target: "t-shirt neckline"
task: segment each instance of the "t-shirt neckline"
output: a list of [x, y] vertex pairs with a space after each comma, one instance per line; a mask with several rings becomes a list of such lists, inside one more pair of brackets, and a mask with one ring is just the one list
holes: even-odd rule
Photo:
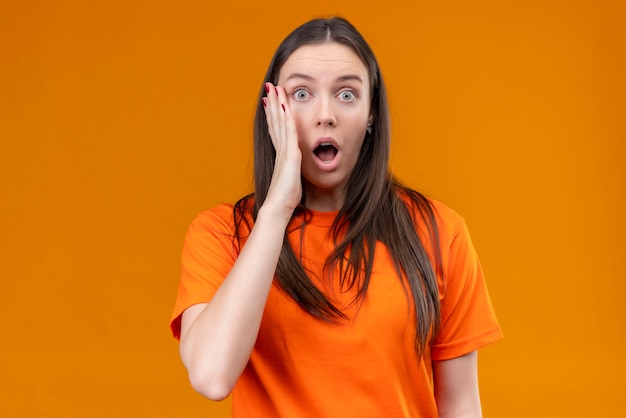
[[309, 224], [328, 227], [332, 225], [336, 218], [339, 213], [339, 210], [333, 211], [322, 211], [307, 209], [311, 216]]

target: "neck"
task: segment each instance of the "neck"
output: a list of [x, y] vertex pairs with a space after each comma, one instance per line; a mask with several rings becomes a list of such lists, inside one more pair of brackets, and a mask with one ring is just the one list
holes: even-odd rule
[[317, 211], [326, 212], [339, 211], [343, 205], [345, 196], [343, 191], [339, 191], [335, 189], [326, 190], [309, 187], [306, 191], [306, 198], [305, 205], [308, 209]]

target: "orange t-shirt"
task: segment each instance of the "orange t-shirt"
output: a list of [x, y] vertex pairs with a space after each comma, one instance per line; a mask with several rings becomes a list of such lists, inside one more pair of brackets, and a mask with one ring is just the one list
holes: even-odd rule
[[[500, 339], [502, 335], [490, 301], [480, 265], [464, 221], [459, 215], [439, 202], [433, 201], [439, 228], [443, 274], [439, 279], [441, 310], [441, 330], [431, 349], [425, 349], [424, 361], [419, 362], [415, 350], [415, 314], [410, 294], [405, 292], [385, 246], [377, 243], [369, 289], [361, 307], [348, 306], [354, 297], [322, 277], [322, 267], [334, 244], [328, 233], [336, 213], [313, 212], [311, 223], [290, 233], [289, 239], [298, 256], [302, 249], [302, 262], [314, 283], [338, 306], [343, 306], [350, 319], [333, 324], [315, 319], [274, 285], [269, 294], [257, 341], [248, 363], [233, 391], [233, 417], [242, 417], [432, 417], [438, 417], [433, 391], [432, 360], [445, 360], [461, 356]], [[221, 205], [199, 214], [188, 230], [182, 255], [182, 276], [171, 324], [174, 336], [179, 337], [181, 312], [193, 304], [209, 302], [230, 270], [238, 255], [232, 240], [233, 225], [232, 206]]]

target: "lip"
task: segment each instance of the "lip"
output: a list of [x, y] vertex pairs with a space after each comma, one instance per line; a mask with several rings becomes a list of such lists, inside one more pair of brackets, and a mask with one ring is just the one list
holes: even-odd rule
[[[332, 137], [319, 137], [315, 142], [312, 149], [313, 159], [316, 165], [321, 171], [325, 171], [327, 172], [335, 170], [339, 164], [341, 154], [341, 150], [336, 140]], [[329, 144], [333, 146], [337, 149], [337, 153], [334, 159], [330, 162], [325, 162], [318, 158], [313, 151], [321, 144]]]
[[316, 140], [316, 141], [313, 146], [313, 149], [317, 148], [319, 145], [324, 144], [330, 144], [334, 146], [338, 151], [340, 148], [336, 140], [332, 137], [321, 137]]

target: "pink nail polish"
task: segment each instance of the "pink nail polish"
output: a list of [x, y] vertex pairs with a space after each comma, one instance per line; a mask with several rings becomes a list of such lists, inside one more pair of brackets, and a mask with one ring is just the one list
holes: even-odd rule
[[267, 98], [263, 97], [262, 99], [262, 103], [264, 107], [267, 107]]
[[270, 89], [269, 84], [267, 83], [265, 83], [265, 87], [266, 93], [269, 93]]

